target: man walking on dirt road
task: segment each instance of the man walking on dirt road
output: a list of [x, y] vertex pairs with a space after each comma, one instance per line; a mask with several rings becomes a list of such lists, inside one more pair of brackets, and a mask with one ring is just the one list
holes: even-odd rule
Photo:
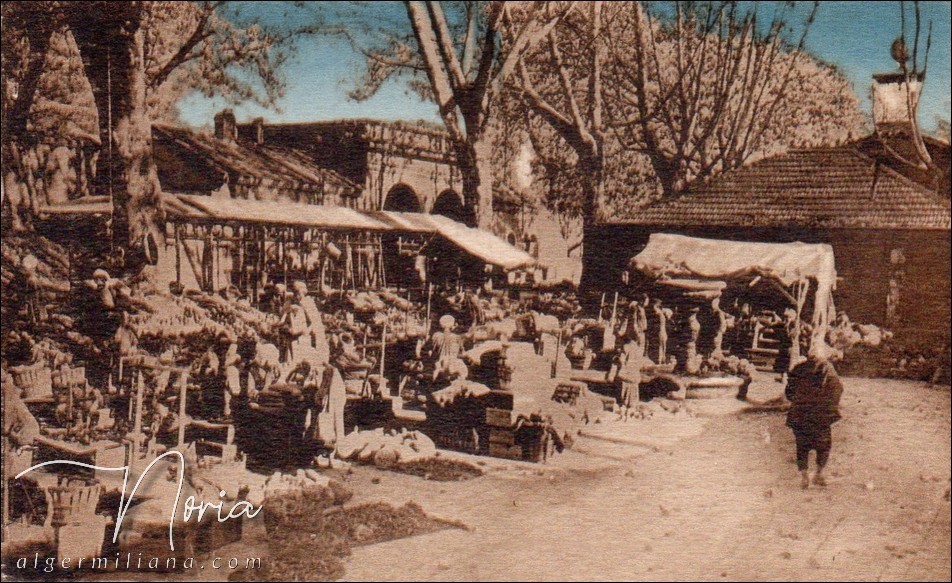
[[829, 458], [832, 442], [831, 425], [840, 419], [839, 404], [843, 387], [835, 369], [822, 350], [816, 350], [805, 360], [793, 367], [789, 374], [785, 395], [791, 403], [786, 423], [793, 430], [796, 442], [797, 465], [801, 475], [801, 485], [805, 490], [811, 486], [808, 461], [810, 449], [816, 451], [816, 472], [812, 483], [818, 486], [826, 486], [826, 481], [823, 472]]

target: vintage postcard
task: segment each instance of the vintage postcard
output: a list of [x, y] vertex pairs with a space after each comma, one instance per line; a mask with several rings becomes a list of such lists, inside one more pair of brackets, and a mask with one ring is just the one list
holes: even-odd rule
[[0, 364], [2, 383], [2, 580], [149, 581], [698, 581], [949, 581], [952, 465], [950, 383], [950, 2], [271, 2], [9, 1], [2, 5], [2, 230]]

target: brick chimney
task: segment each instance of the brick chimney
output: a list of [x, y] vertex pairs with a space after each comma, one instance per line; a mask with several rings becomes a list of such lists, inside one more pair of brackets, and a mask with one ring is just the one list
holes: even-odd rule
[[215, 138], [228, 142], [235, 142], [237, 139], [237, 129], [236, 118], [232, 109], [228, 108], [215, 115], [214, 122]]
[[916, 114], [924, 79], [924, 73], [913, 73], [908, 76], [900, 72], [893, 73], [882, 73], [873, 75], [874, 81], [871, 94], [873, 109], [873, 116], [877, 131], [891, 133], [908, 131], [915, 132], [914, 118]]

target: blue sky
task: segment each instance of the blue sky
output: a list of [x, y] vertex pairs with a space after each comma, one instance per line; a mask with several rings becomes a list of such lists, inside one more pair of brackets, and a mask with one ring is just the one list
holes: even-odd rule
[[[325, 37], [311, 37], [302, 40], [295, 57], [286, 65], [285, 72], [288, 82], [286, 94], [278, 104], [280, 111], [268, 110], [249, 104], [234, 107], [239, 121], [259, 116], [274, 122], [312, 121], [340, 118], [364, 117], [382, 119], [424, 119], [439, 122], [434, 105], [422, 101], [399, 82], [389, 82], [372, 98], [361, 103], [349, 100], [347, 93], [362, 70], [362, 58], [343, 40]], [[815, 56], [840, 68], [852, 83], [865, 111], [869, 111], [868, 93], [873, 72], [891, 71], [896, 67], [889, 54], [890, 44], [900, 33], [900, 2], [829, 2], [823, 1], [807, 40], [807, 48]], [[920, 3], [924, 22], [933, 21], [933, 35], [928, 74], [919, 110], [920, 123], [928, 132], [934, 128], [936, 115], [950, 120], [951, 41], [952, 1]], [[195, 126], [209, 124], [215, 112], [227, 105], [222, 101], [194, 95], [185, 99], [180, 106], [183, 121]], [[363, 10], [373, 11], [382, 20], [402, 17], [401, 3], [389, 2], [366, 6]], [[281, 4], [254, 3], [249, 9], [266, 19], [283, 18]], [[907, 33], [911, 38], [912, 18], [912, 2], [906, 2], [907, 18]]]

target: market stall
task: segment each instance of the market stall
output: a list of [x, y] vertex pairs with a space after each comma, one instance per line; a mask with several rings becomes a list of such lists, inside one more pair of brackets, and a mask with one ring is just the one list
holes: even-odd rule
[[752, 285], [762, 280], [767, 282], [794, 307], [798, 319], [804, 319], [804, 309], [812, 303], [811, 326], [811, 344], [824, 343], [834, 311], [833, 294], [836, 283], [836, 270], [832, 247], [826, 244], [786, 243], [765, 243], [704, 239], [664, 233], [651, 234], [645, 250], [631, 259], [630, 266], [661, 283], [677, 284], [694, 282], [694, 288], [687, 291], [710, 293], [723, 289], [724, 285], [710, 283], [744, 279]]

